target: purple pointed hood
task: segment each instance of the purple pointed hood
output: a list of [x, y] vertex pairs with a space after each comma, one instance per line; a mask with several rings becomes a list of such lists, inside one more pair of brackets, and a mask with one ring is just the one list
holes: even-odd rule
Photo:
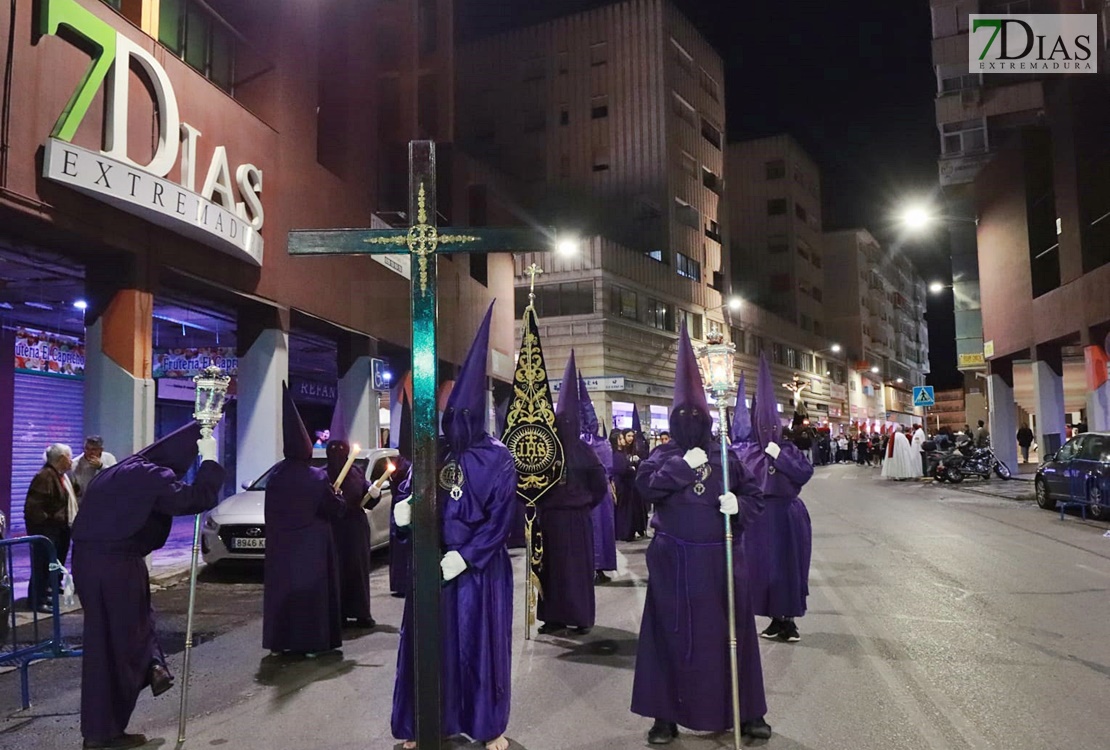
[[732, 442], [736, 444], [752, 442], [752, 418], [746, 400], [746, 383], [745, 374], [741, 373], [739, 381], [731, 431]]
[[283, 413], [282, 417], [283, 441], [283, 454], [286, 459], [299, 460], [308, 460], [312, 459], [313, 443], [297, 409], [287, 385], [283, 382]]
[[486, 403], [488, 346], [493, 305], [492, 302], [477, 333], [448, 398], [442, 419], [443, 433], [453, 453], [456, 457], [487, 433]]
[[574, 352], [572, 348], [563, 375], [558, 403], [555, 412], [555, 423], [560, 440], [564, 446], [580, 438], [581, 430], [580, 403], [577, 381], [577, 371]]
[[578, 379], [578, 388], [581, 432], [586, 435], [595, 436], [599, 436], [599, 423], [595, 408], [589, 395], [585, 380], [579, 372]]
[[179, 477], [183, 476], [192, 466], [198, 454], [197, 442], [201, 437], [201, 427], [198, 422], [194, 421], [164, 436], [150, 445], [140, 450], [136, 454], [152, 464], [170, 469]]
[[700, 370], [684, 322], [679, 337], [673, 402], [670, 418], [670, 432], [678, 447], [685, 450], [701, 446], [712, 439], [712, 420]]
[[769, 365], [765, 356], [761, 354], [756, 393], [753, 401], [752, 432], [753, 437], [765, 449], [770, 442], [780, 443], [781, 439], [782, 428], [777, 412], [773, 381]]
[[401, 400], [402, 398], [400, 421], [396, 445], [399, 455], [411, 462], [413, 451], [413, 427], [412, 408], [407, 397], [402, 390]]
[[351, 448], [346, 431], [344, 417], [341, 402], [337, 400], [329, 429], [329, 440], [326, 447], [327, 465], [328, 471], [338, 475], [349, 456]]

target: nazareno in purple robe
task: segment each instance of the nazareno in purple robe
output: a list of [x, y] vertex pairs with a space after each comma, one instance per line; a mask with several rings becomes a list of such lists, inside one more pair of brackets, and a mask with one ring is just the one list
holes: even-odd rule
[[[333, 534], [337, 550], [340, 585], [341, 614], [344, 619], [372, 620], [369, 576], [371, 569], [371, 529], [369, 520], [362, 506], [362, 500], [370, 486], [362, 469], [353, 464], [339, 489], [347, 508], [345, 514], [333, 522]], [[333, 483], [342, 468], [333, 461], [329, 465], [327, 471], [328, 480]], [[368, 501], [366, 508], [373, 509], [380, 501], [380, 497]]]
[[606, 482], [605, 495], [601, 502], [596, 505], [591, 513], [593, 528], [594, 550], [594, 571], [612, 571], [617, 569], [615, 522], [615, 505], [611, 482], [613, 455], [609, 441], [594, 435], [584, 435], [583, 440], [593, 449], [606, 473]]
[[[660, 448], [642, 465], [636, 480], [642, 495], [656, 505], [651, 527], [656, 531], [647, 552], [649, 580], [639, 638], [631, 710], [638, 715], [675, 723], [697, 731], [722, 732], [732, 728], [725, 563], [724, 524], [718, 498], [722, 492], [720, 447], [708, 438], [702, 447], [709, 456], [709, 474], [700, 481], [704, 489], [698, 494], [699, 474], [682, 459], [685, 452], [674, 442]], [[747, 572], [739, 532], [749, 517], [757, 512], [759, 489], [739, 462], [729, 461], [730, 487], [741, 500], [741, 513], [734, 518], [733, 573], [735, 584], [741, 721], [764, 717], [766, 706], [756, 627], [748, 594]]]
[[83, 606], [83, 641], [81, 715], [81, 733], [89, 742], [106, 742], [124, 734], [140, 693], [149, 683], [149, 671], [154, 662], [165, 666], [165, 657], [156, 637], [154, 615], [151, 607], [148, 571], [143, 557], [166, 544], [174, 516], [199, 514], [215, 507], [225, 471], [217, 462], [202, 462], [191, 485], [179, 481], [195, 457], [199, 427], [193, 424], [168, 436], [185, 448], [180, 465], [171, 469], [150, 462], [140, 452], [101, 472], [85, 491], [81, 511], [74, 524], [72, 565], [76, 590]]
[[284, 459], [270, 474], [265, 492], [265, 525], [267, 545], [264, 566], [264, 594], [263, 647], [272, 651], [316, 653], [338, 648], [342, 644], [339, 570], [336, 546], [333, 535], [333, 523], [345, 514], [346, 505], [333, 491], [325, 470], [314, 468], [304, 459]]
[[[506, 545], [516, 506], [516, 471], [512, 456], [501, 442], [485, 434], [461, 453], [459, 460], [464, 478], [460, 500], [452, 499], [447, 488], [437, 483], [443, 549], [458, 551], [468, 565], [465, 571], [441, 588], [441, 628], [442, 730], [445, 736], [464, 734], [485, 743], [505, 733], [510, 710], [513, 581], [511, 563]], [[407, 740], [415, 737], [414, 706], [414, 629], [412, 597], [407, 598], [401, 627], [391, 725], [394, 738]], [[440, 468], [453, 457], [441, 448]]]
[[731, 449], [761, 486], [765, 511], [746, 525], [743, 537], [745, 556], [748, 562], [749, 580], [754, 614], [769, 617], [800, 617], [805, 615], [812, 544], [812, 532], [809, 514], [799, 495], [802, 486], [812, 477], [814, 469], [799, 449], [791, 443], [782, 440], [778, 458], [772, 460], [758, 443], [744, 443]]
[[613, 483], [617, 493], [615, 508], [615, 539], [623, 541], [634, 541], [636, 533], [640, 531], [642, 524], [637, 521], [643, 508], [640, 496], [635, 487], [636, 467], [630, 460], [630, 454], [620, 450], [612, 450], [612, 473]]
[[396, 526], [392, 511], [399, 503], [408, 501], [411, 497], [412, 465], [406, 458], [400, 456], [394, 460], [397, 467], [393, 477], [398, 477], [397, 481], [392, 480], [390, 524], [389, 575], [390, 591], [396, 594], [407, 595], [412, 585], [412, 552], [411, 535]]

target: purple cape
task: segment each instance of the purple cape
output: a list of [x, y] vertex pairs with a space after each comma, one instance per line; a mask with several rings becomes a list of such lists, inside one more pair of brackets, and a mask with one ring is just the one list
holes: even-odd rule
[[765, 507], [763, 513], [749, 522], [743, 536], [745, 555], [748, 561], [752, 603], [755, 615], [770, 617], [800, 617], [805, 614], [812, 543], [811, 523], [807, 509], [798, 495], [801, 488], [813, 475], [813, 467], [793, 443], [782, 442], [779, 458], [772, 460], [756, 442], [733, 445], [732, 452], [747, 468], [761, 486]]
[[264, 594], [263, 647], [270, 650], [312, 653], [338, 648], [342, 644], [339, 570], [332, 523], [345, 514], [346, 506], [333, 491], [325, 471], [310, 466], [306, 460], [288, 459], [280, 463], [270, 475], [265, 492], [265, 528], [267, 544], [264, 566]]
[[612, 448], [608, 440], [592, 435], [588, 435], [583, 438], [594, 450], [606, 472], [607, 478], [605, 498], [592, 510], [594, 549], [594, 567], [596, 571], [617, 570], [614, 499], [611, 483], [613, 459]]
[[[442, 730], [445, 736], [466, 734], [484, 743], [501, 735], [507, 727], [510, 709], [513, 581], [511, 563], [506, 546], [516, 503], [516, 472], [512, 455], [501, 442], [485, 434], [464, 450], [459, 460], [463, 475], [462, 498], [454, 501], [445, 487], [437, 486], [443, 549], [457, 551], [467, 563], [466, 570], [441, 588], [441, 626]], [[391, 725], [396, 739], [415, 738], [414, 706], [414, 626], [411, 596], [407, 598], [401, 627]]]
[[151, 608], [148, 572], [143, 557], [166, 543], [174, 516], [199, 514], [215, 507], [225, 471], [215, 462], [202, 463], [191, 486], [179, 481], [173, 471], [153, 464], [135, 454], [103, 472], [88, 486], [73, 528], [73, 572], [76, 589], [84, 610], [81, 709], [81, 730], [86, 741], [103, 742], [124, 734], [140, 693], [149, 684], [150, 665], [166, 661], [156, 638], [154, 614]]
[[595, 618], [594, 574], [594, 548], [592, 510], [607, 496], [607, 479], [605, 471], [593, 450], [583, 442], [565, 445], [569, 458], [565, 479], [544, 496], [539, 504], [540, 529], [543, 536], [543, 560], [539, 575], [542, 591], [537, 610], [537, 618], [546, 623], [557, 623], [585, 628], [593, 627]]
[[[345, 514], [333, 522], [333, 533], [337, 550], [340, 579], [341, 612], [344, 619], [371, 619], [370, 587], [369, 578], [371, 567], [371, 529], [368, 517], [363, 509], [362, 500], [370, 486], [362, 469], [353, 464], [340, 488], [347, 510]], [[338, 475], [339, 470], [329, 466], [328, 478], [332, 483]], [[366, 507], [372, 509], [381, 500], [370, 500]]]
[[[676, 723], [697, 731], [722, 732], [732, 727], [724, 527], [718, 499], [723, 487], [720, 449], [708, 439], [703, 447], [710, 459], [708, 465], [695, 472], [682, 458], [684, 451], [673, 442], [655, 452], [638, 471], [637, 484], [656, 509], [651, 525], [656, 531], [647, 552], [649, 578], [636, 661], [631, 710], [642, 716]], [[746, 566], [737, 533], [751, 511], [747, 502], [734, 522], [733, 575], [735, 581], [741, 720], [746, 721], [761, 717], [767, 712], [756, 629], [748, 595]], [[757, 498], [760, 490], [738, 462], [729, 461], [730, 485], [738, 496]]]

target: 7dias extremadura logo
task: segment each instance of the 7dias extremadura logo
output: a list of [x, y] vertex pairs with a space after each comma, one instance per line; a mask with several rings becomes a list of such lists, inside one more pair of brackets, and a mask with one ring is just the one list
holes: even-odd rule
[[975, 74], [1010, 73], [1097, 73], [1097, 16], [1093, 14], [1054, 14], [989, 16], [971, 14], [970, 19], [969, 72]]

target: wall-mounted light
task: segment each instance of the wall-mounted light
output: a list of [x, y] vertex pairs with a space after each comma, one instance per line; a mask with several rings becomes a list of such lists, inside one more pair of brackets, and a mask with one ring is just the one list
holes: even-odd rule
[[88, 304], [86, 300], [82, 299], [79, 299], [73, 302], [73, 308], [84, 311], [88, 308]]

